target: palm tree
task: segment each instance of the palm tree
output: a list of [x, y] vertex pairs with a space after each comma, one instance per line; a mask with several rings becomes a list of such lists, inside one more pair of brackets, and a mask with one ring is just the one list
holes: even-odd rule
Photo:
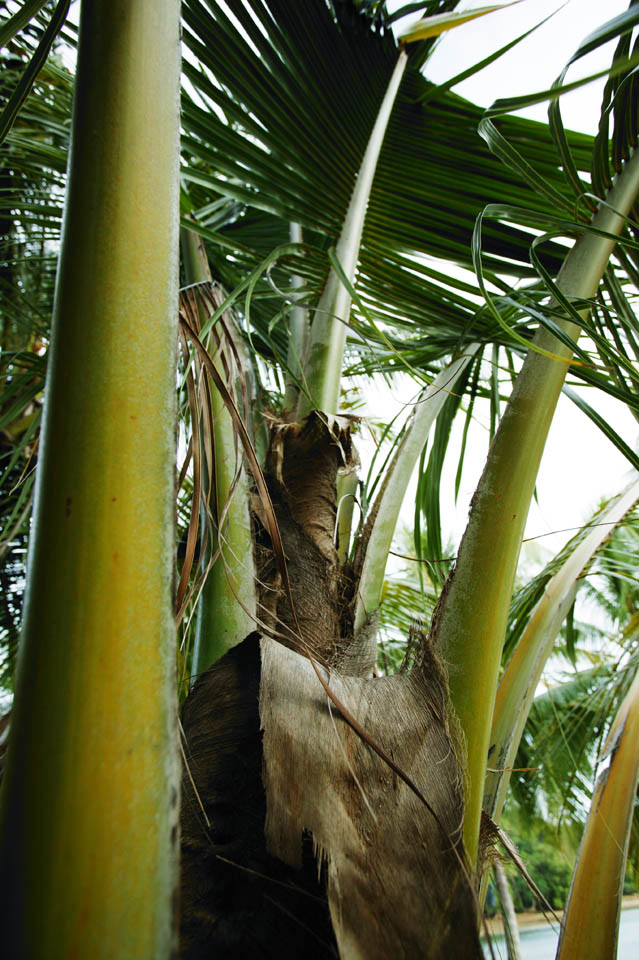
[[[548, 425], [569, 369], [571, 380], [610, 392], [633, 405], [636, 323], [627, 299], [635, 278], [636, 245], [626, 219], [638, 194], [630, 41], [639, 14], [632, 8], [579, 48], [577, 58], [611, 37], [620, 37], [598, 138], [565, 133], [556, 109], [549, 126], [484, 112], [442, 88], [435, 88], [422, 73], [438, 30], [455, 23], [451, 1], [420, 5], [429, 18], [401, 44], [384, 3], [308, 1], [302, 13], [283, 0], [183, 4], [182, 203], [184, 289], [180, 298], [180, 404], [186, 431], [177, 506], [182, 557], [177, 588], [180, 675], [198, 677], [184, 705], [182, 949], [188, 955], [300, 952], [302, 941], [322, 956], [479, 956], [476, 880], [482, 868], [484, 834], [479, 831], [497, 682], [522, 533]], [[146, 780], [148, 808], [128, 814], [143, 789], [114, 780], [108, 794], [77, 758], [78, 736], [102, 770], [130, 772], [120, 761], [129, 744], [148, 743], [148, 710], [159, 725], [151, 753], [172, 771], [171, 704], [167, 686], [172, 328], [154, 272], [138, 267], [147, 250], [173, 275], [178, 240], [167, 226], [140, 219], [175, 187], [150, 186], [176, 155], [174, 129], [164, 114], [155, 124], [160, 143], [137, 140], [150, 124], [135, 121], [130, 164], [105, 140], [95, 158], [109, 185], [87, 175], [74, 141], [55, 317], [68, 312], [79, 325], [89, 303], [140, 301], [127, 287], [130, 276], [157, 302], [163, 336], [149, 336], [145, 323], [127, 323], [118, 340], [96, 328], [93, 354], [80, 326], [68, 333], [59, 318], [52, 333], [46, 424], [60, 423], [81, 392], [84, 409], [71, 428], [46, 426], [39, 456], [40, 489], [70, 507], [83, 537], [63, 560], [44, 492], [34, 522], [20, 669], [2, 806], [14, 941], [23, 948], [24, 912], [46, 899], [35, 877], [47, 862], [47, 877], [57, 877], [66, 806], [80, 787], [93, 790], [92, 833], [80, 831], [65, 917], [74, 918], [87, 898], [81, 855], [115, 822], [111, 868], [122, 856], [148, 864], [150, 891], [135, 895], [126, 887], [86, 923], [86, 942], [122, 953], [122, 916], [158, 938], [154, 955], [166, 955], [172, 944], [166, 904], [171, 878], [172, 788], [159, 785], [157, 764]], [[423, 475], [429, 543], [437, 543], [438, 476], [459, 397], [491, 396], [496, 417], [506, 401], [453, 576], [442, 592], [429, 632], [413, 629], [413, 665], [396, 676], [373, 680], [376, 628], [384, 568], [406, 485], [437, 419], [437, 442]], [[341, 408], [342, 374], [409, 371], [424, 389], [415, 413], [359, 499], [363, 522], [354, 530], [354, 424]], [[114, 118], [126, 105], [164, 102], [153, 86], [170, 73], [147, 46], [107, 46], [123, 58], [99, 73], [118, 81], [102, 124], [122, 143]], [[120, 421], [115, 435], [107, 411], [140, 389], [162, 425], [134, 449], [147, 474], [139, 488]], [[60, 157], [51, 149], [51, 129], [38, 145], [18, 127], [6, 138], [17, 164], [36, 154], [59, 177]], [[74, 137], [82, 137], [83, 64], [102, 62], [88, 39], [101, 30], [81, 30]], [[60, 782], [52, 847], [45, 845], [39, 775]], [[143, 532], [107, 527], [106, 486], [117, 481], [127, 523], [149, 516]], [[146, 96], [121, 92], [142, 50], [151, 85]], [[432, 256], [475, 267], [480, 287], [452, 278], [431, 262]], [[144, 6], [139, 44], [161, 35], [158, 18], [171, 4]], [[83, 446], [78, 470], [60, 437], [92, 436], [95, 468]], [[64, 564], [81, 559], [81, 544], [89, 543], [88, 584], [83, 589]], [[103, 160], [111, 149], [141, 180], [122, 184]], [[104, 233], [105, 288], [99, 270], [81, 260]], [[50, 956], [61, 914], [51, 910], [49, 929], [32, 956]], [[483, 376], [482, 359], [513, 374], [513, 391]], [[125, 825], [151, 842], [152, 853], [127, 847]], [[94, 597], [99, 609], [89, 629], [76, 598]], [[131, 918], [131, 903], [144, 902], [160, 927]], [[92, 182], [91, 204], [70, 206], [80, 185]], [[11, 366], [6, 402], [27, 387]], [[55, 683], [45, 683], [43, 644], [55, 660]], [[42, 715], [63, 717], [46, 737], [35, 727]], [[58, 483], [46, 477], [55, 451], [65, 466]], [[104, 7], [98, 0], [83, 0], [83, 24]], [[30, 861], [21, 835], [30, 828], [39, 841]], [[117, 610], [128, 610], [135, 631], [118, 627]], [[20, 459], [29, 446], [14, 437], [10, 456]], [[569, 256], [558, 237], [579, 237]], [[140, 376], [137, 361], [162, 367]], [[122, 556], [121, 574], [103, 564]]]

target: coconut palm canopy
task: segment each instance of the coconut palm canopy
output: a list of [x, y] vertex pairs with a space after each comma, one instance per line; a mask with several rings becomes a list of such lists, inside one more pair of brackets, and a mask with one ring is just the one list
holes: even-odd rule
[[[26, 718], [44, 710], [65, 716], [49, 743], [62, 768], [70, 730], [85, 729], [73, 684], [82, 672], [105, 708], [118, 688], [136, 716], [136, 684], [126, 672], [97, 694], [106, 649], [143, 671], [146, 655], [105, 631], [104, 649], [74, 625], [95, 598], [97, 624], [104, 622], [104, 596], [122, 597], [122, 611], [151, 623], [147, 586], [156, 580], [168, 603], [168, 540], [178, 544], [174, 597], [178, 642], [162, 620], [164, 665], [176, 657], [184, 739], [182, 934], [183, 955], [203, 957], [205, 949], [274, 951], [274, 939], [297, 936], [290, 915], [313, 931], [318, 956], [424, 955], [424, 915], [428, 918], [430, 956], [479, 956], [476, 910], [493, 816], [498, 820], [520, 738], [528, 767], [545, 700], [531, 707], [534, 686], [568, 615], [567, 647], [579, 668], [563, 700], [612, 689], [608, 665], [592, 675], [576, 657], [572, 614], [575, 592], [606, 540], [596, 526], [632, 525], [637, 483], [615, 497], [533, 582], [514, 588], [523, 528], [551, 416], [562, 389], [638, 469], [637, 454], [596, 411], [600, 390], [624, 402], [636, 418], [639, 335], [633, 305], [638, 279], [636, 4], [575, 46], [575, 63], [612, 38], [616, 43], [595, 138], [563, 129], [559, 94], [574, 84], [565, 72], [552, 90], [481, 109], [444, 86], [429, 81], [429, 58], [440, 33], [456, 25], [455, 1], [412, 2], [394, 11], [368, 0], [206, 0], [183, 2], [180, 165], [174, 124], [151, 134], [135, 112], [146, 95], [164, 119], [173, 88], [160, 84], [153, 38], [176, 22], [175, 3], [143, 3], [135, 16], [97, 0], [82, 0], [79, 38], [69, 3], [8, 2], [0, 32], [3, 49], [0, 184], [3, 253], [0, 268], [2, 495], [2, 685], [13, 692], [18, 646], [23, 664], [44, 665], [41, 643], [55, 655], [55, 701], [29, 703], [28, 667], [21, 667], [3, 794], [6, 863], [28, 878], [12, 892], [14, 943], [25, 946], [19, 918], [33, 894], [28, 877], [56, 873], [54, 852], [24, 860], [14, 814], [25, 795], [35, 798], [19, 823], [37, 822], [38, 785], [16, 773], [38, 733]], [[441, 476], [453, 423], [465, 417], [463, 450], [478, 398], [489, 398], [493, 442], [452, 576], [439, 516]], [[181, 293], [165, 348], [138, 306], [148, 294], [159, 230], [144, 197], [159, 170], [175, 170], [170, 202], [181, 204]], [[366, 479], [359, 483], [351, 384], [379, 374], [412, 376], [421, 400], [404, 423], [379, 425], [380, 448]], [[151, 356], [170, 357], [178, 339], [178, 465], [171, 463], [172, 384], [165, 391], [163, 440], [143, 432], [117, 443], [116, 413], [149, 377]], [[161, 558], [118, 573], [106, 514], [87, 464], [93, 443], [100, 477], [130, 498], [129, 519], [149, 514]], [[415, 543], [422, 588], [383, 579], [404, 492], [417, 466]], [[412, 625], [409, 658], [399, 675], [372, 681], [378, 624], [395, 639], [415, 612], [430, 628]], [[173, 485], [127, 475], [129, 441], [141, 465], [163, 462], [177, 477], [177, 531], [166, 521]], [[596, 725], [600, 734], [632, 684], [634, 642], [628, 610], [621, 657], [623, 677]], [[579, 788], [589, 762], [588, 707], [576, 712]], [[58, 636], [47, 641], [38, 583], [59, 598]], [[52, 555], [59, 509], [72, 519], [68, 561]], [[514, 110], [544, 98], [551, 102], [548, 125], [515, 116]], [[74, 780], [60, 777], [60, 810], [85, 776], [80, 758]], [[566, 783], [566, 764], [553, 755], [543, 787]], [[173, 822], [164, 796], [158, 850], [168, 851]], [[171, 949], [167, 909], [155, 906], [161, 950]], [[19, 641], [29, 531], [34, 533], [23, 633]], [[271, 891], [265, 877], [285, 888], [275, 937]], [[100, 56], [116, 74], [103, 88], [93, 80]], [[392, 28], [408, 12], [420, 23], [402, 38]], [[248, 887], [223, 859], [264, 877]], [[307, 910], [292, 887], [303, 887], [321, 906]], [[110, 304], [126, 304], [120, 327], [106, 317]], [[381, 907], [390, 878], [399, 877], [395, 901]], [[59, 939], [55, 909], [43, 948]], [[290, 788], [301, 780], [318, 785], [313, 797]], [[48, 366], [47, 425], [39, 438]], [[327, 859], [318, 885], [313, 851]], [[56, 580], [82, 558], [84, 573]], [[36, 515], [31, 522], [35, 470], [39, 473]], [[77, 82], [66, 66], [78, 48]], [[290, 731], [306, 730], [297, 754]], [[529, 801], [532, 778], [515, 784]], [[397, 811], [390, 780], [404, 791]]]
[[[291, 312], [289, 289], [292, 270], [303, 278], [307, 301], [321, 288], [377, 107], [398, 50], [391, 26], [404, 10], [388, 16], [383, 5], [309, 3], [306, 25], [276, 5], [253, 9], [240, 2], [215, 11], [203, 4], [184, 5], [184, 45], [182, 212], [188, 227], [196, 220], [217, 278], [249, 313], [253, 347], [282, 370]], [[590, 136], [564, 132], [556, 101], [549, 126], [507, 115], [483, 131], [496, 153], [491, 152], [477, 130], [485, 111], [428, 82], [426, 63], [433, 39], [411, 47], [409, 67], [382, 150], [365, 224], [349, 344], [353, 369], [406, 371], [427, 382], [436, 365], [466, 342], [478, 341], [518, 351], [543, 313], [544, 284], [531, 282], [515, 290], [512, 277], [539, 278], [529, 226], [569, 232], [568, 222], [556, 224], [551, 219], [562, 209], [566, 222], [589, 209], [588, 191], [603, 193], [631, 135], [622, 110], [631, 118], [633, 79], [614, 78], [608, 85], [595, 152]], [[61, 217], [73, 80], [57, 58], [49, 59], [7, 137], [5, 189], [7, 263], [2, 293], [5, 356], [12, 357], [12, 377], [4, 382], [3, 427], [30, 451], [39, 413], [28, 406], [41, 389], [45, 365], [37, 348], [47, 337]], [[623, 258], [625, 269], [606, 277], [608, 299], [593, 320], [601, 331], [607, 321], [627, 334], [628, 344], [616, 334], [612, 345], [599, 335], [592, 345], [602, 356], [570, 372], [620, 397], [635, 410], [632, 315], [623, 290], [633, 273], [631, 244]], [[487, 306], [477, 299], [478, 288], [447, 275], [436, 257], [473, 267], [473, 234], [479, 212], [498, 200], [476, 237], [484, 277], [504, 292]], [[9, 43], [4, 82], [8, 92], [18, 83], [26, 57], [43, 31], [36, 20]], [[7, 473], [4, 530], [15, 536], [25, 525], [24, 509], [33, 477], [27, 469], [24, 483], [14, 484]], [[479, 380], [479, 370], [465, 374], [471, 398], [479, 389], [498, 405], [499, 377]], [[290, 221], [302, 225], [304, 245], [287, 251]], [[623, 21], [603, 31], [582, 48], [586, 51], [623, 29]], [[541, 249], [550, 270], [560, 262], [550, 240]], [[14, 639], [17, 611], [5, 608], [5, 628]], [[512, 359], [492, 353], [496, 370], [512, 368]], [[424, 13], [440, 13], [455, 4], [424, 4]], [[256, 270], [255, 287], [246, 298], [247, 280]], [[620, 54], [627, 52], [631, 33], [623, 33]], [[14, 455], [7, 452], [4, 469], [15, 470]], [[29, 273], [37, 272], [36, 300]], [[633, 450], [623, 448], [636, 467]]]

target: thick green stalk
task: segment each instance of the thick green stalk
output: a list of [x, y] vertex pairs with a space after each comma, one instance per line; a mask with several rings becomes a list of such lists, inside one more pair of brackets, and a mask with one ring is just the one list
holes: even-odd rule
[[454, 360], [440, 372], [427, 389], [416, 406], [414, 416], [404, 435], [386, 475], [383, 487], [373, 508], [370, 531], [365, 530], [364, 535], [367, 539], [355, 606], [354, 631], [356, 635], [379, 607], [388, 555], [406, 491], [416, 464], [427, 441], [431, 428], [460, 375], [477, 352], [478, 345], [470, 345], [462, 355]]
[[[286, 379], [286, 387], [283, 408], [290, 411], [294, 408], [299, 396], [299, 386], [303, 381], [303, 373], [306, 359], [310, 329], [307, 308], [297, 303], [293, 303], [290, 314], [290, 325], [287, 358], [288, 373]], [[303, 234], [300, 224], [292, 222], [290, 226], [290, 239], [292, 243], [303, 243]], [[293, 290], [300, 290], [303, 285], [303, 279], [295, 274], [292, 279]]]
[[616, 957], [619, 922], [627, 855], [639, 777], [639, 678], [638, 674], [614, 721], [600, 760], [610, 757], [610, 764], [599, 777], [584, 831], [564, 917], [556, 960], [597, 960]]
[[[211, 384], [211, 406], [212, 410], [214, 477], [209, 476], [205, 457], [202, 457], [203, 469], [202, 485], [203, 497], [213, 515], [212, 543], [208, 537], [209, 548], [201, 555], [201, 566], [205, 571], [212, 557], [217, 556], [209, 571], [198, 602], [192, 672], [196, 677], [254, 630], [256, 612], [255, 573], [247, 475], [243, 465], [236, 483], [237, 466], [242, 463], [242, 455], [231, 417], [215, 387]], [[186, 281], [192, 283], [211, 281], [209, 265], [199, 235], [184, 228], [182, 232], [182, 247]], [[202, 508], [202, 531], [207, 521], [206, 511]], [[215, 358], [214, 342], [211, 337], [209, 344], [211, 354]], [[218, 360], [217, 364], [220, 375], [225, 376], [223, 365]]]
[[580, 576], [595, 554], [639, 498], [639, 479], [634, 482], [601, 513], [597, 515], [595, 525], [549, 582], [512, 654], [497, 690], [491, 735], [490, 764], [486, 777], [484, 809], [492, 819], [499, 821], [503, 809], [511, 771], [536, 690], [562, 624], [574, 600]]
[[175, 946], [173, 901], [177, 882], [179, 765], [177, 751], [173, 590], [174, 554], [175, 373], [178, 293], [179, 7], [177, 0], [83, 0], [64, 225], [58, 277], [14, 713], [0, 808], [1, 920], [5, 955], [38, 960], [61, 958], [169, 958]]
[[[343, 356], [351, 304], [351, 293], [336, 270], [332, 267], [314, 315], [311, 332], [308, 362], [305, 371], [306, 392], [300, 394], [296, 419], [302, 419], [314, 408], [335, 415], [338, 411]], [[371, 189], [382, 145], [391, 113], [407, 62], [407, 54], [402, 49], [381, 105], [362, 161], [336, 250], [336, 258], [349, 284], [353, 285], [358, 261], [362, 233]]]
[[[471, 861], [476, 861], [486, 765], [500, 657], [523, 532], [545, 442], [571, 358], [571, 350], [544, 328], [540, 328], [521, 370], [492, 445], [483, 474], [474, 497], [469, 522], [459, 550], [456, 568], [445, 594], [434, 629], [442, 654], [449, 664], [451, 697], [466, 739], [468, 781], [465, 838]], [[581, 235], [568, 255], [557, 282], [565, 297], [583, 299], [594, 297], [615, 243], [614, 238], [606, 238], [587, 232]], [[632, 155], [606, 200], [620, 213], [627, 214], [635, 198], [639, 184], [639, 153]], [[618, 236], [624, 221], [608, 207], [602, 206], [592, 222], [596, 228]], [[576, 341], [579, 334], [578, 324], [562, 319], [561, 328]]]

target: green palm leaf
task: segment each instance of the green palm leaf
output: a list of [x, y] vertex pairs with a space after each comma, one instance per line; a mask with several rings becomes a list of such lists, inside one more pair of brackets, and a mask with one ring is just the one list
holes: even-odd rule
[[[305, 231], [317, 231], [327, 245], [337, 237], [376, 110], [398, 54], [393, 36], [346, 5], [314, 0], [305, 6], [305, 25], [301, 25], [285, 4], [275, 0], [248, 8], [238, 3], [229, 5], [237, 24], [212, 2], [205, 16], [200, 4], [187, 3], [185, 40], [200, 66], [187, 65], [188, 84], [184, 96], [186, 177], [213, 196], [224, 196], [288, 221], [299, 222]], [[389, 313], [427, 324], [427, 312], [418, 306], [422, 284], [413, 271], [415, 253], [427, 253], [469, 264], [469, 242], [477, 210], [499, 190], [513, 200], [531, 196], [518, 178], [498, 165], [475, 134], [482, 111], [448, 92], [422, 103], [434, 89], [418, 71], [419, 57], [412, 57], [390, 124], [371, 196], [361, 254], [359, 286], [361, 295]], [[534, 159], [559, 190], [565, 190], [550, 137], [543, 125], [512, 118], [506, 126], [516, 142], [533, 146]], [[527, 258], [528, 239], [522, 230], [489, 228], [486, 249], [495, 267], [503, 254], [520, 261], [515, 270], [530, 274]], [[588, 137], [570, 138], [583, 161], [590, 155]], [[392, 301], [392, 289], [405, 291], [400, 310]], [[456, 332], [463, 330], [469, 316], [456, 314]], [[407, 311], [406, 290], [414, 302]]]

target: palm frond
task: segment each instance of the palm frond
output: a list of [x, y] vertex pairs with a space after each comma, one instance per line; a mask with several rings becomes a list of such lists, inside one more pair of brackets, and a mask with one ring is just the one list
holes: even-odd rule
[[[397, 42], [381, 20], [371, 21], [354, 5], [315, 0], [306, 5], [303, 25], [282, 0], [247, 5], [236, 2], [221, 7], [211, 2], [206, 12], [193, 0], [185, 6], [187, 57], [184, 105], [186, 180], [195, 218], [219, 198], [226, 198], [230, 219], [217, 229], [221, 244], [247, 237], [238, 256], [246, 257], [253, 241], [240, 229], [243, 217], [255, 218], [257, 210], [280, 221], [280, 240], [289, 221], [300, 223], [309, 242], [325, 250], [337, 237], [375, 114], [398, 55]], [[465, 289], [440, 273], [437, 278], [423, 259], [425, 254], [470, 264], [470, 240], [477, 211], [499, 190], [509, 201], [532, 200], [533, 194], [517, 175], [499, 165], [475, 133], [482, 111], [446, 91], [433, 95], [433, 88], [419, 71], [420, 58], [413, 55], [390, 122], [369, 204], [359, 268], [358, 294], [378, 323], [431, 330], [437, 317], [439, 338], [450, 329], [450, 341], [458, 345], [476, 314], [472, 301], [464, 300]], [[526, 150], [556, 191], [569, 195], [547, 127], [511, 117], [503, 124], [509, 138]], [[529, 236], [525, 230], [488, 226], [486, 240], [487, 268], [531, 275], [528, 254]], [[589, 159], [590, 138], [570, 135], [571, 146], [585, 165]], [[304, 279], [320, 284], [329, 264], [319, 274], [302, 263], [297, 265]], [[219, 246], [210, 253], [218, 270], [229, 270]], [[355, 321], [368, 333], [367, 320], [356, 306]], [[558, 263], [559, 250], [549, 244], [548, 261]], [[442, 329], [442, 309], [449, 313]]]

